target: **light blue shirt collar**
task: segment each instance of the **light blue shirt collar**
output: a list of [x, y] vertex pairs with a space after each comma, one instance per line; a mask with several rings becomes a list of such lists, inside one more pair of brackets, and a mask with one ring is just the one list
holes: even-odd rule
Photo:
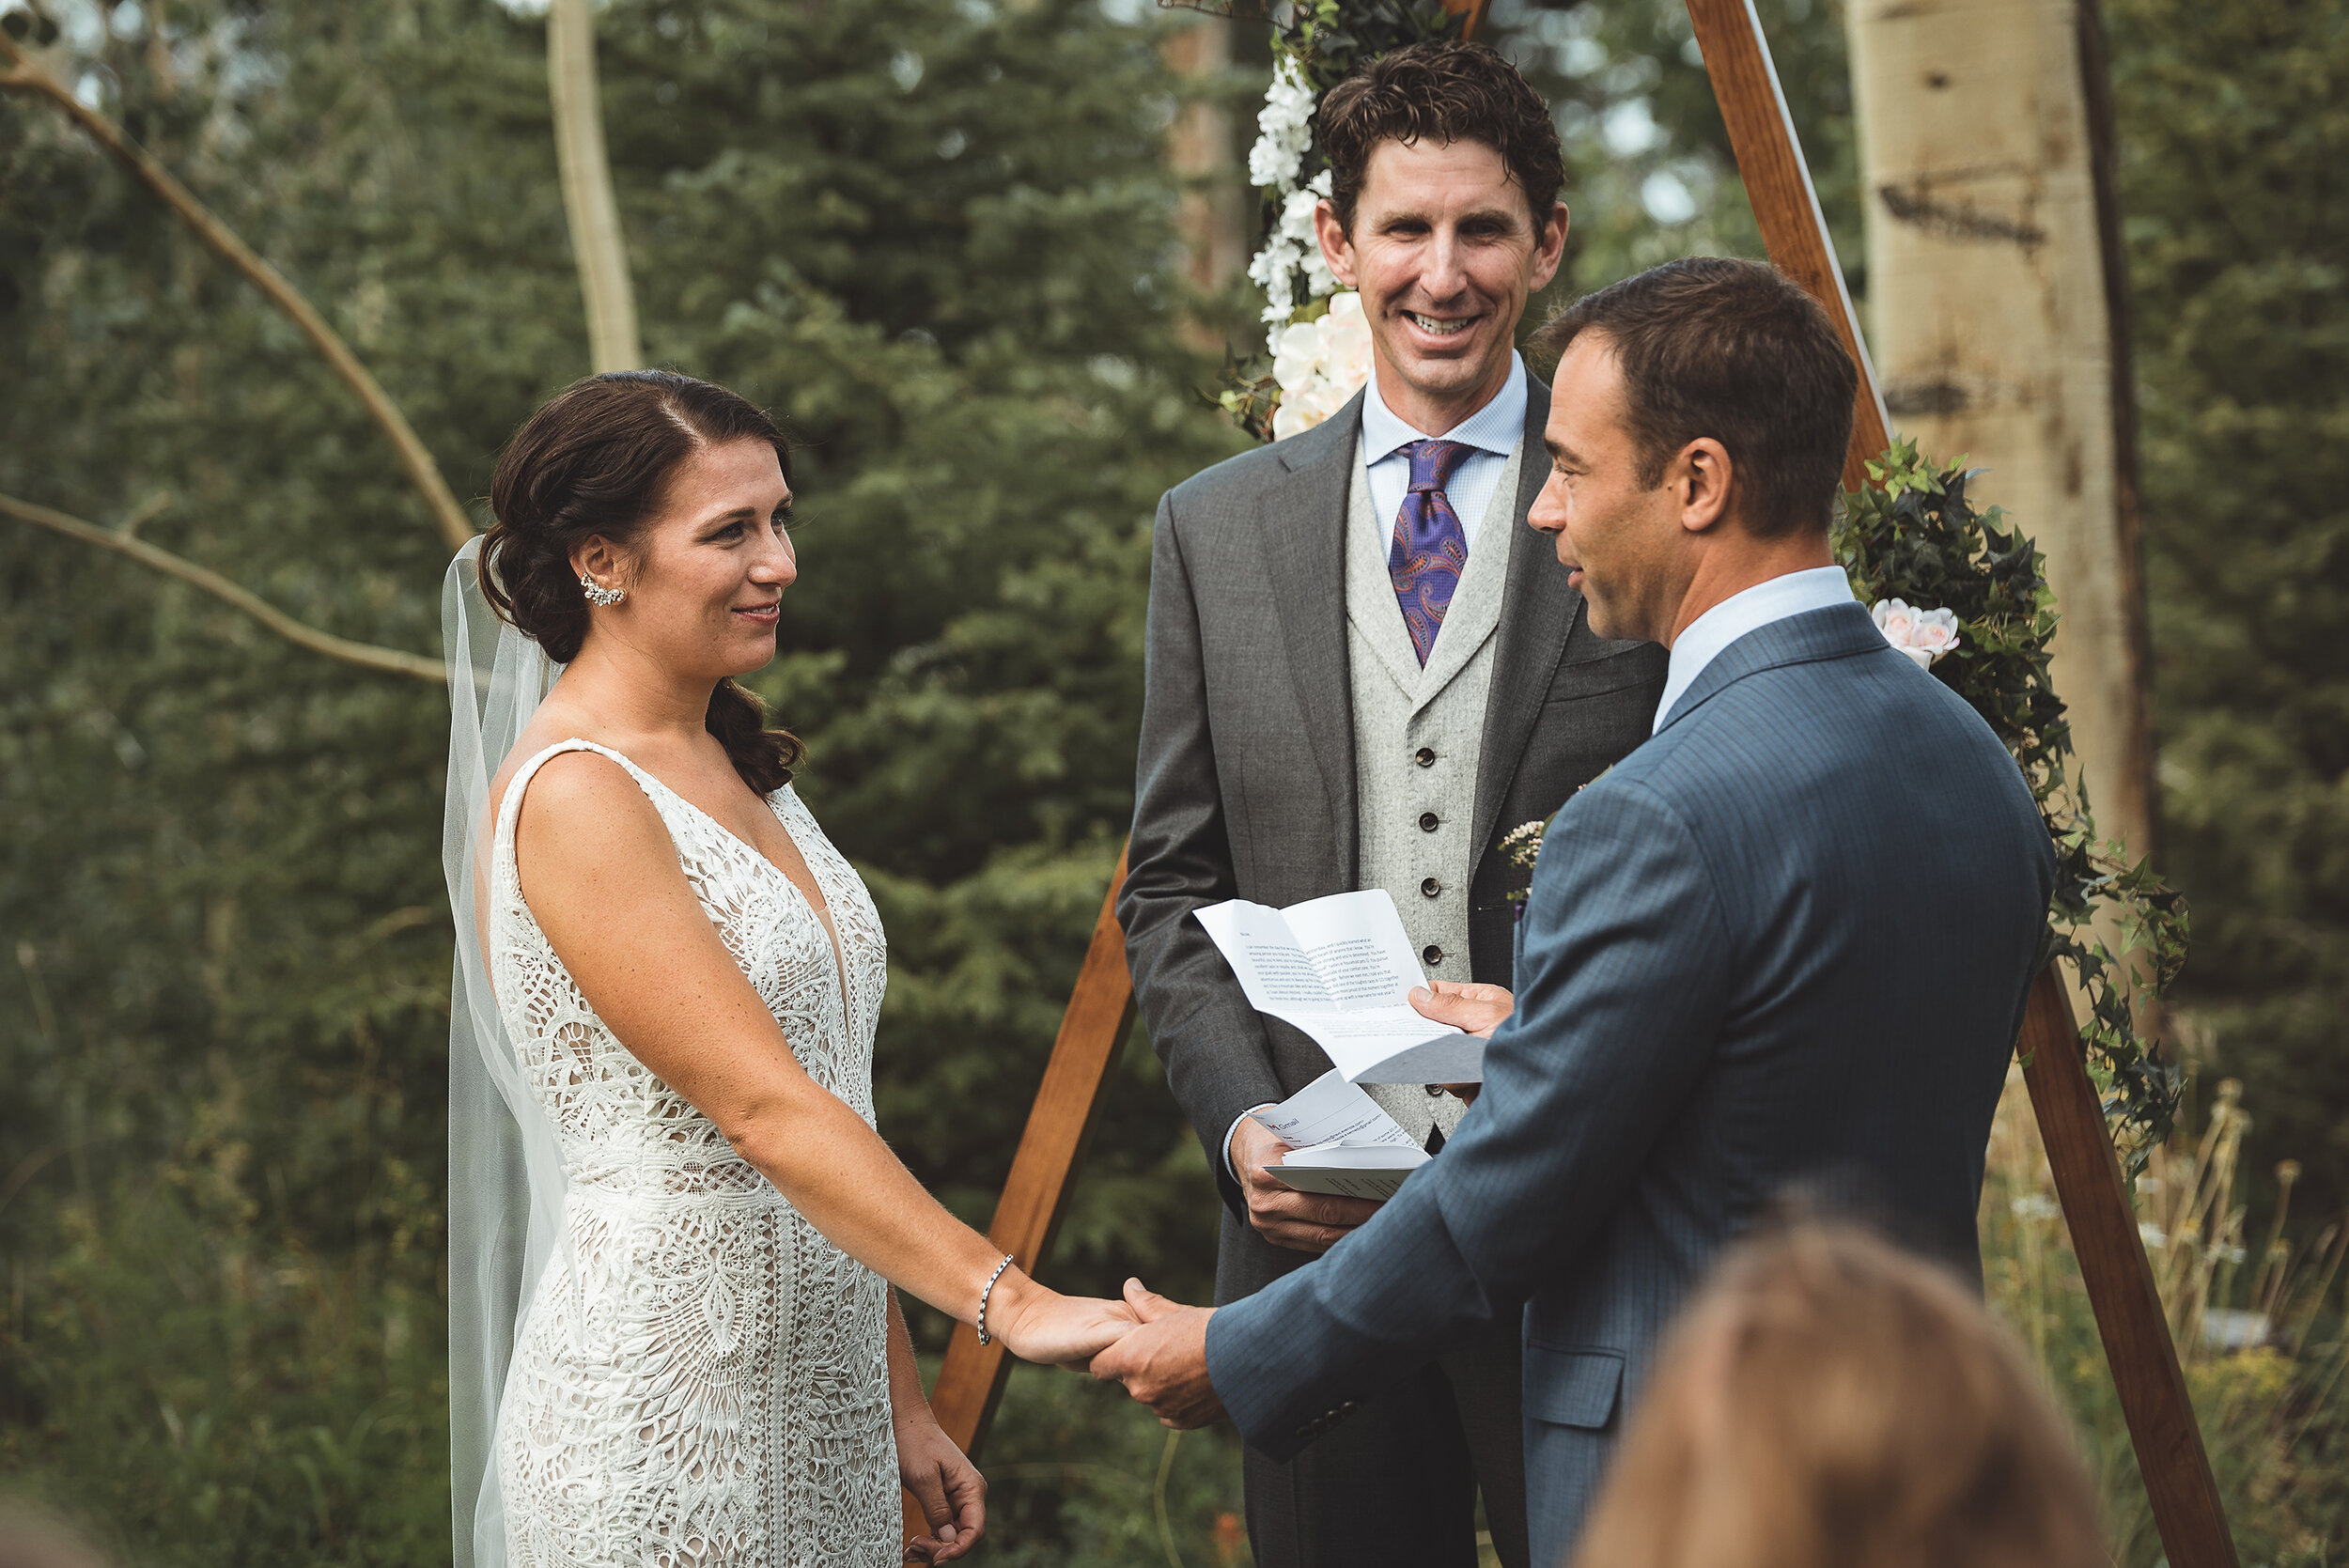
[[[1528, 400], [1527, 372], [1521, 357], [1513, 349], [1511, 373], [1495, 397], [1439, 439], [1467, 444], [1507, 459], [1523, 434]], [[1419, 431], [1392, 411], [1382, 400], [1375, 368], [1366, 385], [1361, 423], [1363, 451], [1369, 462], [1377, 462], [1406, 443], [1432, 438], [1427, 432]]]
[[1839, 565], [1789, 572], [1743, 590], [1703, 613], [1671, 646], [1667, 680], [1651, 730], [1660, 730], [1665, 719], [1708, 664], [1738, 639], [1768, 624], [1814, 610], [1855, 602], [1848, 577]]

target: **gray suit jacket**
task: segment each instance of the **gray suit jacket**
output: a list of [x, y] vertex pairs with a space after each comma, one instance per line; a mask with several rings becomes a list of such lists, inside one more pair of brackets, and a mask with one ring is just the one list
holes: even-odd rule
[[1206, 1347], [1213, 1383], [1251, 1444], [1282, 1458], [1355, 1400], [1466, 1330], [1522, 1312], [1529, 1514], [1536, 1562], [1563, 1561], [1662, 1329], [1717, 1251], [1792, 1181], [1859, 1191], [1932, 1250], [1980, 1270], [1974, 1227], [1988, 1128], [2041, 950], [2055, 859], [2018, 768], [1964, 701], [1888, 645], [1857, 604], [1809, 613], [1756, 629], [1723, 651], [1675, 705], [1660, 733], [1567, 804], [1548, 834], [1521, 929], [1517, 1010], [1489, 1042], [1483, 1093], [1439, 1159], [1413, 1175], [1377, 1218], [1319, 1260], [1210, 1320]]
[[[1141, 1009], [1177, 1100], [1205, 1143], [1227, 1204], [1217, 1298], [1235, 1300], [1307, 1258], [1268, 1245], [1245, 1225], [1239, 1193], [1224, 1172], [1223, 1137], [1245, 1109], [1283, 1098], [1330, 1069], [1328, 1058], [1302, 1032], [1255, 1012], [1191, 911], [1235, 896], [1276, 907], [1354, 889], [1359, 834], [1344, 586], [1348, 487], [1358, 455], [1361, 396], [1319, 427], [1207, 469], [1161, 499], [1155, 533], [1136, 804], [1128, 876], [1117, 905]], [[1515, 527], [1478, 547], [1509, 550], [1509, 574], [1497, 639], [1470, 830], [1483, 851], [1470, 889], [1470, 971], [1477, 980], [1509, 980], [1512, 868], [1491, 847], [1499, 832], [1553, 813], [1567, 796], [1646, 737], [1666, 671], [1661, 648], [1595, 638], [1548, 538], [1522, 524], [1548, 471], [1538, 455], [1549, 392], [1532, 380]]]

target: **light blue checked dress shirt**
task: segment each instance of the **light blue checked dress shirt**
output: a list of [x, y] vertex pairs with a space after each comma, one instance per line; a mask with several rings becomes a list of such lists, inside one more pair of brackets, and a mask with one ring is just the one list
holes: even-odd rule
[[1409, 485], [1410, 462], [1398, 449], [1413, 442], [1436, 438], [1476, 448], [1454, 474], [1444, 491], [1459, 519], [1468, 549], [1475, 549], [1478, 531], [1512, 453], [1522, 438], [1528, 401], [1527, 373], [1521, 357], [1513, 351], [1511, 373], [1499, 393], [1488, 403], [1448, 431], [1419, 431], [1390, 410], [1380, 396], [1375, 371], [1366, 387], [1361, 421], [1361, 459], [1364, 467], [1371, 515], [1379, 526], [1378, 555], [1383, 560], [1388, 554], [1397, 516]]

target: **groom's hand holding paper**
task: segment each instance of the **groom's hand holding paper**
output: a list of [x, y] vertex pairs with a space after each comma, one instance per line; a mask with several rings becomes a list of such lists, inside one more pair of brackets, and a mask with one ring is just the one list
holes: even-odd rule
[[1408, 994], [1425, 983], [1391, 896], [1381, 888], [1313, 899], [1281, 909], [1236, 899], [1196, 909], [1195, 916], [1231, 966], [1252, 1005], [1297, 1027], [1320, 1046], [1348, 1083], [1472, 1082], [1481, 1080], [1484, 1041], [1448, 1023], [1436, 1022], [1411, 1007]]

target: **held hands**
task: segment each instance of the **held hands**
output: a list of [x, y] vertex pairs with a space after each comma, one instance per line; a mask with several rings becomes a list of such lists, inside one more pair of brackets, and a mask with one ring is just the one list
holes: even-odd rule
[[[1377, 1201], [1298, 1192], [1281, 1184], [1261, 1168], [1281, 1161], [1290, 1147], [1252, 1117], [1242, 1117], [1228, 1145], [1231, 1163], [1246, 1202], [1250, 1223], [1268, 1243], [1291, 1250], [1319, 1254], [1375, 1215], [1380, 1205]], [[1128, 1297], [1130, 1304], [1136, 1286], [1128, 1284]]]
[[1143, 1321], [1128, 1302], [1065, 1296], [1036, 1283], [1016, 1268], [1004, 1271], [989, 1300], [988, 1326], [991, 1338], [1000, 1338], [1011, 1353], [1025, 1360], [1084, 1371], [1096, 1356]]
[[[1127, 1281], [1123, 1301], [1067, 1296], [1038, 1285], [1018, 1270], [1006, 1270], [990, 1299], [989, 1332], [1023, 1359], [1090, 1371], [1098, 1379], [1123, 1381], [1134, 1398], [1151, 1405], [1165, 1426], [1186, 1429], [1205, 1425], [1223, 1413], [1206, 1374], [1204, 1330], [1211, 1310], [1187, 1307], [1148, 1291], [1136, 1279]], [[974, 1544], [983, 1522], [984, 1482], [924, 1409], [899, 1426], [900, 1474], [936, 1529], [909, 1547], [908, 1560], [915, 1560], [915, 1547], [935, 1552], [927, 1560], [947, 1561]], [[965, 1498], [974, 1523], [961, 1523]]]
[[1184, 1306], [1149, 1291], [1137, 1280], [1127, 1281], [1124, 1300], [1142, 1325], [1094, 1358], [1090, 1370], [1097, 1379], [1122, 1381], [1133, 1398], [1150, 1405], [1167, 1428], [1190, 1429], [1206, 1425], [1223, 1415], [1223, 1407], [1208, 1378], [1205, 1349], [1206, 1327], [1214, 1310]]

